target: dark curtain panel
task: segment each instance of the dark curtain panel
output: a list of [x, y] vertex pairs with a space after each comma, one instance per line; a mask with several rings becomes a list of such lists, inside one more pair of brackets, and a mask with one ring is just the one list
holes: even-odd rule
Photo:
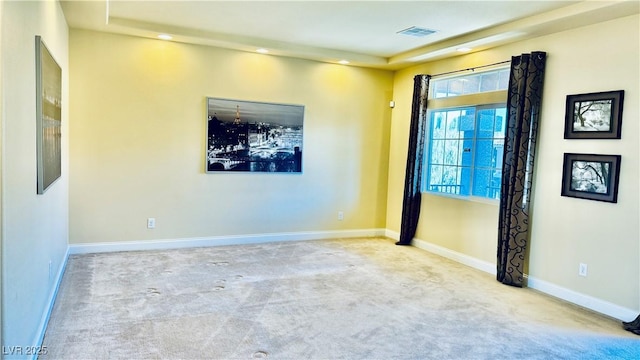
[[427, 101], [430, 75], [418, 75], [414, 77], [414, 84], [409, 141], [404, 192], [400, 236], [397, 245], [410, 245], [415, 234], [419, 218], [421, 199], [421, 182], [425, 135]]
[[529, 205], [533, 174], [534, 159], [543, 83], [546, 52], [533, 52], [512, 57], [507, 104], [507, 126], [505, 138], [498, 233], [497, 262], [497, 280], [505, 284], [519, 287], [523, 286], [523, 270], [529, 235]]
[[629, 322], [622, 322], [623, 326], [624, 329], [628, 331], [632, 332], [637, 335], [640, 335], [640, 315], [638, 315], [633, 321]]

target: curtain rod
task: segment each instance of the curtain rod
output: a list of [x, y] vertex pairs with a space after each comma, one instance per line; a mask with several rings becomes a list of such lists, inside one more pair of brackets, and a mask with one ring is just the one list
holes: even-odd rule
[[470, 71], [474, 71], [477, 69], [485, 68], [503, 64], [509, 63], [512, 61], [510, 60], [500, 62], [474, 67], [458, 70], [432, 75], [427, 75], [431, 78], [441, 76], [458, 73], [461, 72]]

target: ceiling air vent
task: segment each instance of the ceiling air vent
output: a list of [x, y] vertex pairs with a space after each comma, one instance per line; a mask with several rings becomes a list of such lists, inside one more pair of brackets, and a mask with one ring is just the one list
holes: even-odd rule
[[423, 37], [434, 33], [437, 31], [431, 29], [423, 28], [415, 26], [413, 26], [406, 29], [396, 32], [399, 34], [401, 34], [416, 37]]

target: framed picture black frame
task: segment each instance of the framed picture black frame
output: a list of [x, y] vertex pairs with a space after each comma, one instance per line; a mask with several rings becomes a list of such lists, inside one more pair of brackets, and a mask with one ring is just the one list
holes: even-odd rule
[[624, 90], [571, 95], [568, 95], [566, 99], [565, 120], [565, 128], [564, 139], [620, 139], [624, 96]]
[[274, 103], [207, 97], [206, 101], [207, 111], [207, 132], [205, 160], [205, 173], [257, 172], [264, 173], [302, 173], [303, 133], [303, 126], [305, 109], [303, 105]]
[[61, 137], [62, 103], [62, 70], [45, 45], [41, 37], [36, 35], [35, 39], [36, 61], [36, 129], [37, 173], [37, 194], [43, 194], [61, 175]]
[[618, 186], [620, 171], [621, 155], [608, 155], [565, 153], [563, 166], [562, 189], [561, 195], [571, 197], [615, 203], [617, 202]]

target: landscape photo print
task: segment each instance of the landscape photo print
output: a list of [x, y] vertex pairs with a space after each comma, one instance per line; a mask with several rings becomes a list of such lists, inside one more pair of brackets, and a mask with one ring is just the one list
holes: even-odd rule
[[595, 200], [611, 202], [617, 202], [617, 187], [619, 176], [621, 155], [609, 155], [579, 154], [565, 153], [564, 157], [562, 191], [562, 196], [567, 196]]
[[624, 90], [574, 95], [568, 95], [566, 102], [565, 129], [565, 139], [621, 139], [622, 108], [624, 96]]
[[304, 105], [283, 104], [216, 98], [207, 98], [207, 123], [206, 172], [259, 172], [282, 173], [302, 173], [302, 158]]

